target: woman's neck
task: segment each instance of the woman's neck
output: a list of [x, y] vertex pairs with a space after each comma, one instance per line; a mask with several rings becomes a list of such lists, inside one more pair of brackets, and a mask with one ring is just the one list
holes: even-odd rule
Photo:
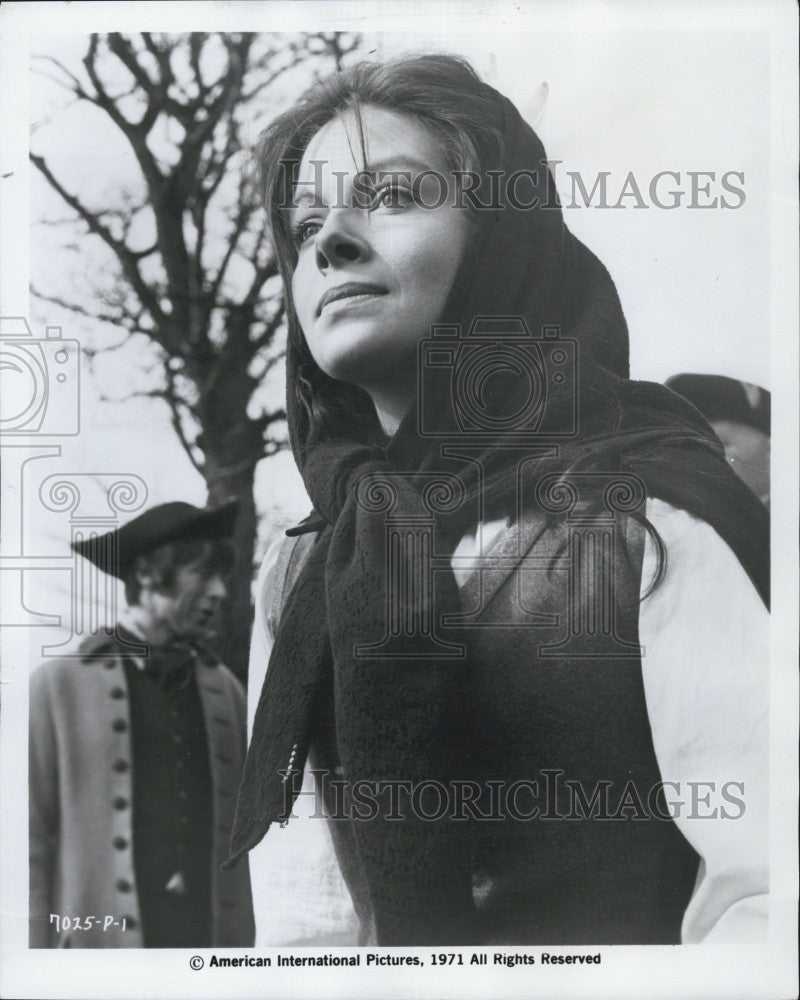
[[390, 437], [394, 435], [403, 419], [411, 407], [414, 397], [414, 386], [403, 388], [395, 384], [391, 386], [371, 388], [367, 390], [374, 404], [381, 427], [385, 434]]

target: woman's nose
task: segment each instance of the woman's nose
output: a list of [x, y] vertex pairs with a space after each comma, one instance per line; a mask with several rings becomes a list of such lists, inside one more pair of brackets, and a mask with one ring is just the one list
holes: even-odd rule
[[340, 212], [334, 209], [329, 212], [322, 228], [317, 235], [315, 242], [317, 267], [321, 270], [326, 270], [329, 266], [334, 268], [366, 259], [368, 255], [369, 246], [365, 238], [358, 231], [352, 220], [345, 220]]

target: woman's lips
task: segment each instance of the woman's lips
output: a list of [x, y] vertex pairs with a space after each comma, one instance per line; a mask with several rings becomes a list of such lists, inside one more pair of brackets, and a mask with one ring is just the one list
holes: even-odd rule
[[387, 294], [387, 289], [381, 286], [365, 283], [358, 283], [350, 282], [335, 287], [325, 292], [321, 298], [316, 312], [317, 318], [326, 306], [333, 302], [364, 297], [378, 297]]

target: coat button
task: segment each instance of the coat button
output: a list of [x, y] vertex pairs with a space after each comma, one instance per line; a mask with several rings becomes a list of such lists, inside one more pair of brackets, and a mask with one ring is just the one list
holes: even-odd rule
[[114, 720], [112, 724], [113, 730], [117, 732], [123, 732], [127, 730], [128, 726], [126, 720], [120, 718]]
[[126, 849], [128, 845], [128, 841], [125, 837], [117, 836], [112, 841], [114, 848], [118, 850], [122, 850]]
[[116, 887], [118, 891], [123, 892], [127, 892], [131, 891], [132, 886], [130, 882], [125, 879], [119, 879], [116, 883]]
[[112, 699], [119, 700], [124, 698], [126, 693], [124, 689], [118, 686], [111, 689], [110, 696]]
[[114, 808], [117, 810], [123, 810], [127, 809], [129, 804], [127, 799], [123, 796], [118, 796], [114, 798], [112, 803]]
[[128, 771], [129, 765], [127, 761], [123, 759], [119, 759], [114, 762], [113, 766], [113, 770], [118, 773], [123, 773]]

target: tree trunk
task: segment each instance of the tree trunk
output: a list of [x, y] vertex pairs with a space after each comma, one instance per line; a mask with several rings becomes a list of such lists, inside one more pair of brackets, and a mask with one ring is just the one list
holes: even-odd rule
[[202, 429], [197, 441], [204, 458], [203, 472], [208, 488], [208, 502], [214, 506], [236, 497], [240, 506], [233, 539], [237, 552], [237, 561], [229, 581], [229, 607], [228, 626], [220, 644], [224, 662], [242, 680], [246, 682], [252, 612], [251, 592], [255, 543], [257, 529], [255, 501], [253, 495], [255, 467], [264, 456], [264, 424], [247, 416], [247, 404], [256, 382], [247, 372], [249, 342], [248, 333], [253, 320], [250, 308], [231, 310], [227, 323], [227, 342], [211, 379], [202, 371], [195, 373], [195, 382], [200, 385], [205, 374], [207, 391], [195, 413]]
[[228, 608], [222, 634], [217, 646], [223, 661], [242, 682], [246, 683], [252, 612], [251, 590], [256, 533], [256, 510], [253, 495], [254, 469], [253, 465], [230, 476], [221, 476], [213, 481], [209, 488], [208, 502], [210, 506], [216, 506], [235, 497], [239, 502], [239, 512], [232, 541], [236, 550], [236, 562], [229, 580], [229, 593]]

